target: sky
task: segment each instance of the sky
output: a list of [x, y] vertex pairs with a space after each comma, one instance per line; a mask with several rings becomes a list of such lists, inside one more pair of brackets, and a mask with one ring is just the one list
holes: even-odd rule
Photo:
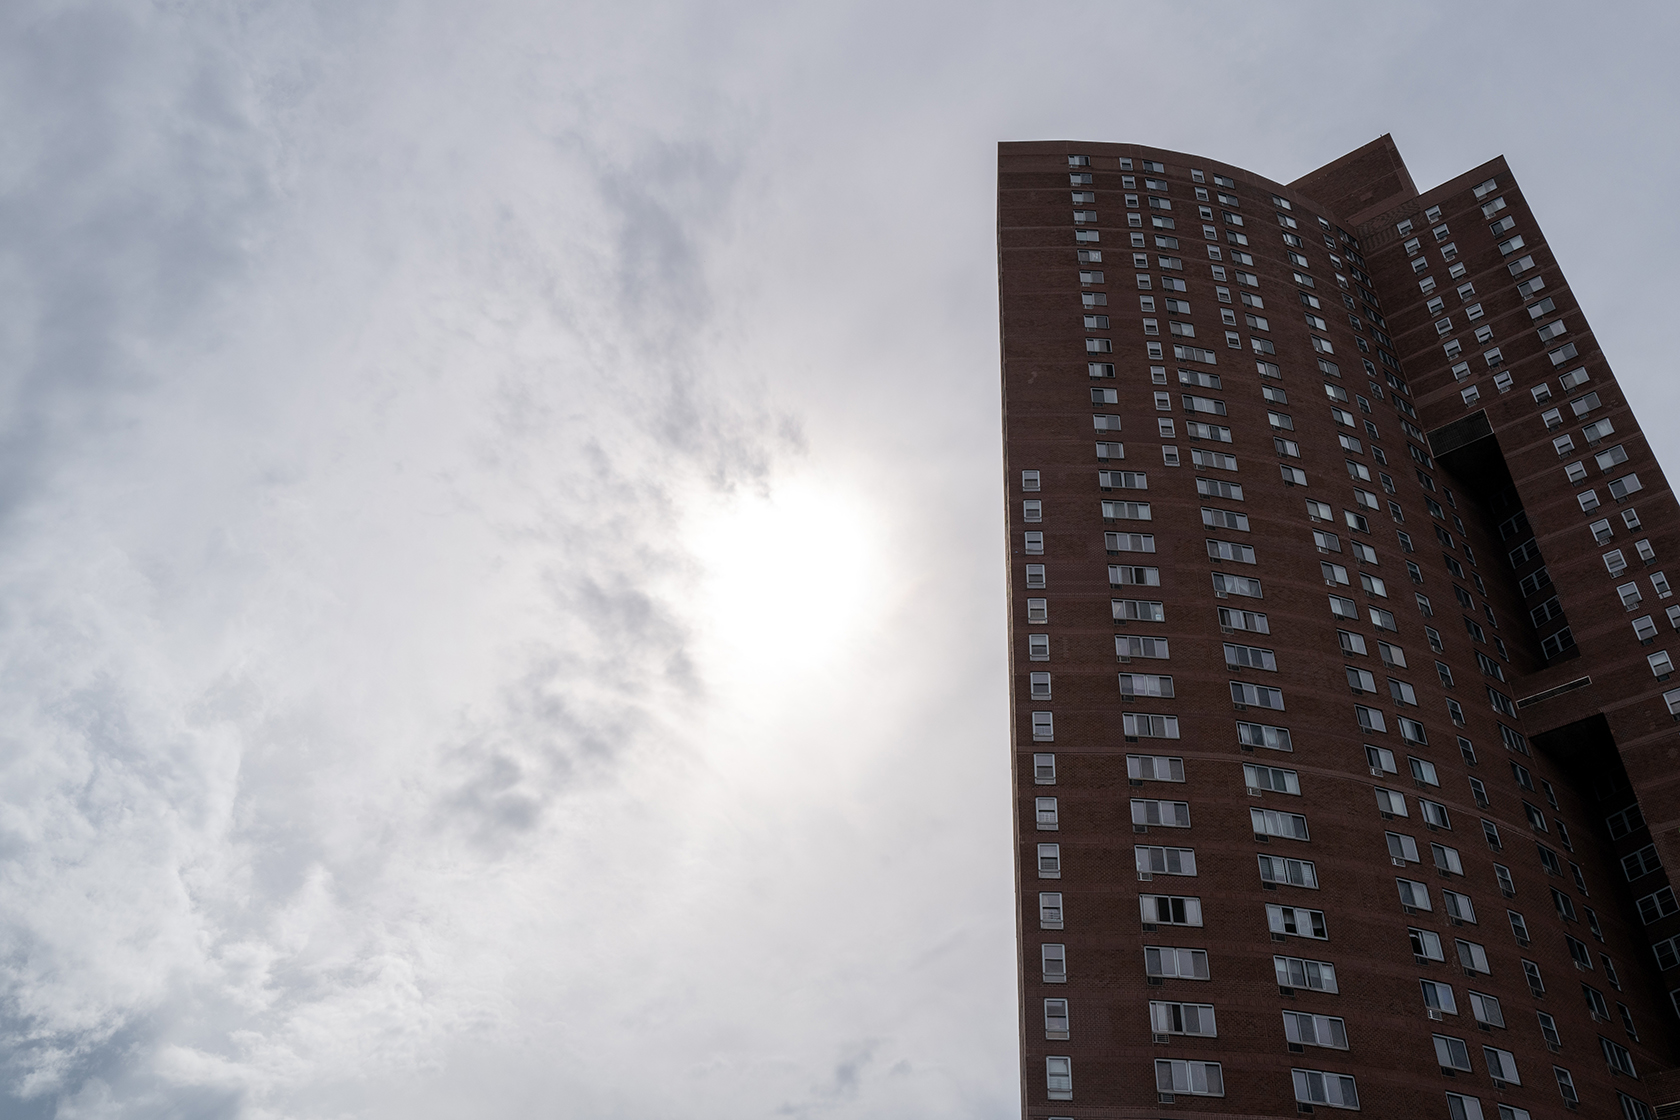
[[[1391, 131], [1422, 189], [1505, 154], [1637, 412], [1680, 408], [1660, 277], [1679, 254], [1674, 6], [1619, 4], [1588, 20], [1565, 4], [580, 4], [466, 0], [17, 0], [0, 8], [0, 1116], [32, 1120], [426, 1120], [457, 1116], [1005, 1118], [1018, 1115], [995, 248], [995, 143], [1025, 138], [1138, 142], [1200, 154], [1286, 181]], [[1660, 459], [1677, 463], [1675, 435], [1650, 426]]]

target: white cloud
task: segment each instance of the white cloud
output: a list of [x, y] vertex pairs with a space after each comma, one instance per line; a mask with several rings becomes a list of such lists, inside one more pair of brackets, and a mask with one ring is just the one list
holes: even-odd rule
[[[0, 210], [0, 680], [0, 854], [8, 898], [0, 938], [13, 1116], [442, 1117], [468, 1114], [1006, 1116], [1017, 1110], [997, 465], [993, 144], [1000, 138], [1070, 135], [1166, 143], [1290, 178], [1390, 128], [1427, 182], [1506, 150], [1535, 195], [1584, 297], [1618, 288], [1565, 196], [1615, 164], [1659, 180], [1673, 153], [1649, 138], [1596, 131], [1590, 66], [1569, 90], [1577, 115], [1530, 120], [1465, 53], [1433, 62], [1428, 19], [1319, 26], [1345, 9], [1207, 7], [1192, 19], [1149, 9], [578, 7], [501, 3], [11, 8], [0, 27], [6, 144]], [[1612, 308], [1601, 328], [1632, 356], [1657, 354], [1655, 333]], [[1345, 66], [1343, 97], [1300, 53], [1317, 36]], [[1655, 193], [1626, 201], [1663, 241], [1675, 232]], [[1352, 53], [1380, 25], [1394, 61], [1355, 69]], [[1619, 59], [1590, 32], [1570, 31], [1576, 50]], [[1622, 99], [1673, 81], [1656, 65]]]

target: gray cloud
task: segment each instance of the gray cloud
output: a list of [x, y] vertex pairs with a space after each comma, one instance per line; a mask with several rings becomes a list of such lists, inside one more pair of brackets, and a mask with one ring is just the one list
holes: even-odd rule
[[[789, 1114], [1006, 1117], [1018, 1112], [997, 507], [992, 145], [1002, 136], [1128, 138], [1207, 152], [1286, 178], [1392, 128], [1422, 183], [1507, 152], [1642, 407], [1661, 407], [1659, 319], [1621, 302], [1676, 231], [1658, 191], [1622, 199], [1639, 244], [1574, 217], [1608, 166], [1662, 182], [1672, 139], [1599, 126], [1622, 104], [1673, 100], [1655, 32], [1634, 45], [1542, 15], [1525, 30], [1473, 12], [1466, 41], [1572, 42], [1560, 116], [1505, 98], [1474, 57], [1425, 48], [1445, 7], [1350, 17], [1341, 7], [1015, 10], [393, 3], [11, 6], [0, 19], [0, 90], [8, 157], [0, 181], [0, 738], [0, 1029], [11, 1115], [49, 1117], [436, 1118], [485, 1113], [603, 1116]], [[1394, 46], [1329, 103], [1297, 44], [1346, 58], [1375, 32]], [[1123, 45], [1124, 67], [1069, 65], [1080, 44]], [[1205, 43], [1203, 69], [1183, 69], [1182, 34]]]

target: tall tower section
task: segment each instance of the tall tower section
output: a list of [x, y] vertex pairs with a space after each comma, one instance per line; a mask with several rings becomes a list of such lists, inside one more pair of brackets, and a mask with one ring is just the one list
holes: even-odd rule
[[1331, 1108], [1405, 1117], [1495, 1118], [1680, 1115], [1675, 1059], [1680, 915], [1668, 872], [1680, 862], [1680, 596], [1680, 510], [1510, 170], [1500, 158], [1421, 194], [1388, 136], [1286, 185], [1210, 159], [1135, 145], [1055, 141], [1000, 145], [998, 218], [1024, 1111], [1026, 1117], [1282, 1117]]

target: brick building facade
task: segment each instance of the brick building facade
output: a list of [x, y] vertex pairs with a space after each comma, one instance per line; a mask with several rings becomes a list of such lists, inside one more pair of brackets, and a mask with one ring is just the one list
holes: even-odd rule
[[1676, 501], [1502, 158], [1420, 195], [1387, 136], [1288, 185], [1200, 157], [1124, 144], [1037, 142], [1000, 145], [998, 202], [1024, 1117], [1271, 1117], [1337, 1109], [1400, 1117], [1652, 1116], [1674, 1101], [1680, 918], [1666, 869], [1680, 865], [1680, 678], [1680, 604], [1664, 572], [1680, 565]]

